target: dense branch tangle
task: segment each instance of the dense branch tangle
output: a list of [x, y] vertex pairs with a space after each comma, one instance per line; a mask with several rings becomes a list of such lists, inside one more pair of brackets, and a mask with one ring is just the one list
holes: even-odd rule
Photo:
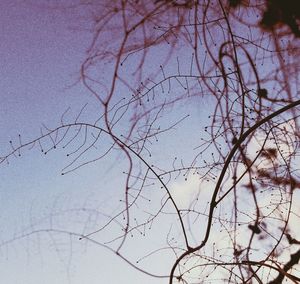
[[[233, 1], [166, 1], [116, 1], [92, 4], [94, 19], [94, 37], [81, 68], [81, 81], [99, 104], [99, 119], [95, 122], [81, 121], [80, 114], [72, 121], [64, 122], [64, 115], [57, 129], [44, 129], [42, 135], [35, 140], [24, 144], [20, 141], [12, 144], [12, 152], [2, 158], [4, 162], [21, 153], [24, 148], [40, 147], [45, 153], [60, 147], [67, 149], [78, 143], [68, 154], [69, 162], [63, 170], [63, 174], [69, 174], [115, 153], [127, 162], [122, 170], [126, 176], [121, 185], [123, 191], [122, 208], [100, 227], [80, 236], [82, 240], [98, 236], [105, 230], [116, 224], [122, 231], [104, 244], [120, 256], [130, 242], [129, 235], [138, 240], [148, 234], [162, 244], [150, 252], [146, 249], [141, 259], [154, 258], [165, 253], [170, 257], [169, 283], [205, 283], [266, 283], [286, 277], [293, 282], [300, 278], [291, 270], [300, 258], [287, 249], [289, 237], [294, 239], [296, 230], [289, 223], [291, 215], [296, 214], [292, 206], [293, 194], [300, 186], [298, 149], [299, 145], [298, 110], [300, 102], [297, 92], [299, 88], [299, 74], [296, 62], [299, 51], [293, 34], [287, 32], [287, 26], [263, 33], [258, 24], [258, 19], [266, 7], [257, 1], [251, 1], [234, 8]], [[188, 203], [180, 200], [189, 184], [196, 186], [192, 194], [187, 191]], [[139, 270], [154, 276], [153, 272], [139, 261]], [[158, 234], [150, 234], [154, 225], [167, 228]]]

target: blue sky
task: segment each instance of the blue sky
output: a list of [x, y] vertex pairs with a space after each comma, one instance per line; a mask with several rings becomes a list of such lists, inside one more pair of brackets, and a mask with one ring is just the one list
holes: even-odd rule
[[[78, 284], [87, 283], [91, 284], [108, 283], [164, 283], [162, 279], [156, 280], [137, 272], [109, 251], [93, 244], [78, 240], [78, 237], [45, 232], [33, 234], [29, 232], [41, 229], [48, 229], [52, 227], [77, 230], [92, 222], [88, 218], [95, 218], [95, 225], [104, 216], [82, 212], [84, 208], [109, 213], [114, 206], [118, 207], [114, 200], [121, 190], [119, 182], [125, 178], [113, 169], [116, 161], [122, 167], [122, 162], [116, 156], [108, 159], [103, 163], [85, 167], [62, 177], [61, 172], [66, 165], [66, 151], [61, 149], [51, 152], [45, 157], [37, 145], [31, 150], [25, 149], [21, 151], [21, 157], [10, 157], [9, 164], [3, 163], [0, 169], [1, 180], [0, 193], [1, 206], [0, 229], [1, 235], [0, 266], [1, 282], [9, 284], [63, 283]], [[1, 156], [11, 150], [10, 140], [15, 148], [19, 143], [19, 134], [23, 143], [38, 136], [43, 123], [50, 128], [60, 125], [61, 114], [67, 109], [71, 108], [66, 117], [72, 121], [84, 104], [88, 103], [87, 111], [82, 116], [91, 120], [96, 119], [97, 105], [94, 98], [78, 82], [80, 65], [85, 57], [85, 51], [92, 37], [89, 32], [79, 30], [74, 14], [58, 10], [50, 10], [43, 7], [21, 1], [1, 1], [0, 8], [1, 33], [0, 54], [0, 71], [1, 107], [0, 134]], [[148, 266], [159, 271], [168, 271], [171, 263], [161, 257], [161, 263], [154, 263], [150, 261]], [[137, 250], [134, 243], [127, 247], [134, 260], [145, 255]], [[149, 238], [149, 242], [155, 246], [159, 240]], [[183, 138], [173, 144], [189, 143]], [[97, 228], [87, 225], [86, 232]], [[109, 230], [105, 236], [108, 240], [111, 234]], [[157, 228], [151, 229], [157, 233]]]
[[[83, 245], [74, 236], [73, 245], [75, 249], [71, 256], [68, 238], [56, 236], [51, 240], [46, 233], [14, 241], [14, 237], [22, 234], [24, 228], [43, 222], [47, 224], [49, 215], [69, 208], [96, 207], [106, 203], [112, 193], [108, 193], [107, 183], [113, 186], [110, 175], [101, 175], [104, 169], [82, 170], [72, 175], [61, 177], [61, 170], [66, 164], [64, 159], [65, 153], [51, 153], [46, 157], [35, 147], [32, 151], [24, 150], [21, 158], [12, 158], [9, 165], [2, 165], [0, 170], [1, 180], [0, 190], [1, 194], [1, 242], [15, 241], [1, 246], [0, 259], [1, 282], [9, 284], [62, 283], [148, 283], [143, 277], [137, 276], [135, 271], [131, 269], [110, 252], [92, 245]], [[49, 127], [54, 127], [59, 123], [61, 114], [70, 106], [74, 112], [69, 115], [76, 115], [83, 105], [94, 100], [79, 84], [70, 88], [78, 79], [78, 71], [85, 54], [86, 44], [90, 39], [90, 33], [72, 30], [74, 18], [58, 11], [49, 11], [21, 1], [0, 1], [1, 39], [0, 48], [1, 104], [0, 137], [1, 155], [10, 150], [10, 139], [16, 146], [20, 132], [22, 141], [26, 141], [38, 135], [43, 122]], [[149, 283], [155, 283], [152, 279]]]

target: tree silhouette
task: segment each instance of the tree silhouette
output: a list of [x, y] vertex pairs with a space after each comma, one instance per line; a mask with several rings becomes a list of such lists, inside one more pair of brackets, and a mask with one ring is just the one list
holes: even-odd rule
[[[110, 155], [126, 161], [126, 168], [115, 167], [126, 177], [119, 180], [123, 195], [117, 212], [108, 216], [106, 222], [83, 234], [81, 230], [70, 232], [48, 228], [56, 233], [77, 235], [79, 241], [86, 240], [106, 248], [149, 277], [162, 277], [162, 283], [281, 283], [286, 279], [292, 283], [298, 283], [300, 277], [296, 267], [300, 258], [297, 237], [298, 229], [291, 220], [300, 220], [293, 203], [293, 194], [300, 189], [299, 162], [299, 65], [299, 14], [295, 1], [213, 1], [185, 1], [161, 0], [154, 1], [93, 1], [87, 6], [79, 5], [69, 9], [84, 9], [93, 21], [93, 38], [80, 71], [80, 81], [94, 97], [99, 106], [98, 121], [82, 121], [81, 116], [86, 107], [72, 120], [66, 121], [64, 113], [61, 117], [61, 124], [54, 129], [47, 129], [33, 141], [12, 143], [12, 151], [1, 158], [2, 164], [28, 149], [38, 146], [45, 154], [57, 149], [68, 149], [63, 175], [71, 174]], [[149, 258], [159, 260], [162, 255], [170, 260], [170, 269], [163, 274], [157, 273], [145, 264]], [[126, 247], [134, 242], [141, 243], [140, 258], [133, 256]], [[101, 241], [101, 234], [119, 229], [110, 241]], [[153, 247], [149, 239], [159, 240], [160, 245]], [[40, 233], [44, 230], [40, 229], [31, 233]]]

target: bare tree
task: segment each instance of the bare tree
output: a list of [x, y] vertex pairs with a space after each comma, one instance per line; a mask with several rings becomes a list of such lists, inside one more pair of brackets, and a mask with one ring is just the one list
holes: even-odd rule
[[[293, 194], [300, 189], [299, 162], [299, 46], [299, 14], [294, 1], [286, 1], [286, 7], [279, 1], [192, 1], [161, 0], [157, 1], [93, 1], [76, 5], [69, 9], [85, 9], [87, 18], [92, 19], [94, 36], [80, 71], [80, 81], [94, 97], [99, 106], [98, 121], [82, 121], [81, 116], [85, 108], [72, 120], [65, 120], [66, 113], [61, 116], [61, 124], [54, 129], [45, 129], [43, 134], [34, 140], [14, 146], [12, 151], [1, 158], [2, 164], [28, 148], [39, 147], [46, 153], [60, 147], [70, 149], [62, 175], [69, 174], [110, 155], [126, 161], [126, 168], [119, 168], [126, 178], [120, 180], [123, 197], [118, 211], [109, 215], [106, 222], [85, 233], [56, 231], [76, 235], [80, 241], [87, 240], [111, 250], [139, 271], [153, 277], [161, 277], [172, 283], [279, 283], [286, 279], [293, 283], [299, 283], [300, 277], [296, 267], [300, 257], [298, 229], [290, 219], [300, 221], [293, 205]], [[163, 275], [153, 271], [142, 261], [159, 258], [166, 255], [172, 265]], [[140, 259], [127, 251], [127, 245], [133, 242], [141, 243]], [[108, 230], [118, 228], [114, 239], [102, 241], [102, 235]], [[154, 248], [148, 241], [152, 238], [159, 239], [161, 244]], [[186, 188], [192, 183], [197, 188], [190, 191]], [[161, 230], [154, 230], [155, 225]]]

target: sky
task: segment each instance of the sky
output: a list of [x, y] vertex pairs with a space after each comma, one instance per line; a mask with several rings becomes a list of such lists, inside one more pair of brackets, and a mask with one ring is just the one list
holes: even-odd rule
[[[165, 284], [167, 280], [152, 278], [136, 271], [108, 249], [84, 240], [79, 240], [78, 235], [56, 232], [55, 230], [87, 234], [99, 227], [121, 208], [123, 189], [119, 184], [124, 184], [126, 175], [120, 173], [119, 168], [126, 168], [126, 163], [116, 152], [102, 160], [78, 169], [62, 176], [61, 174], [72, 161], [66, 156], [77, 150], [76, 143], [45, 153], [52, 141], [44, 139], [41, 146], [37, 143], [32, 147], [26, 147], [0, 165], [0, 198], [1, 202], [0, 227], [0, 272], [2, 283], [15, 284], [26, 284], [49, 283], [66, 284], [98, 283]], [[0, 118], [0, 157], [20, 144], [35, 138], [47, 128], [53, 128], [61, 124], [62, 114], [65, 113], [64, 120], [73, 122], [84, 106], [81, 116], [81, 120], [94, 121], [99, 117], [98, 103], [79, 81], [79, 71], [92, 38], [86, 16], [75, 9], [65, 10], [53, 6], [49, 7], [33, 1], [13, 1], [3, 0], [0, 4], [0, 24], [1, 30], [0, 53]], [[169, 120], [165, 123], [173, 124], [188, 112], [191, 116], [182, 122], [179, 135], [175, 126], [168, 135], [161, 135], [159, 146], [151, 145], [154, 155], [148, 160], [163, 166], [169, 163], [181, 163], [179, 158], [183, 147], [192, 149], [198, 144], [199, 130], [204, 126], [211, 111], [209, 101], [202, 100], [200, 105], [184, 105], [168, 113]], [[160, 235], [168, 235], [169, 226], [163, 226], [165, 219], [160, 222], [156, 223], [143, 239], [135, 238], [129, 240], [124, 253], [130, 256], [133, 262], [139, 259], [143, 265], [160, 274], [168, 272], [172, 264], [172, 259], [169, 254], [162, 251], [157, 252], [158, 258], [142, 258], [161, 245]], [[211, 185], [204, 185], [200, 191], [198, 178], [193, 176], [186, 180], [180, 177], [170, 185], [172, 195], [179, 207], [186, 207], [197, 195], [205, 205], [210, 197]], [[100, 241], [108, 241], [119, 232], [119, 227], [114, 225], [108, 230], [104, 230], [103, 236], [94, 238]], [[163, 51], [156, 50], [150, 57], [154, 70], [160, 63], [158, 53]], [[163, 200], [161, 191], [154, 190], [148, 194], [154, 200]], [[164, 70], [166, 74], [179, 67], [175, 63]], [[187, 160], [191, 160], [195, 152], [185, 153]], [[221, 233], [215, 237], [226, 245]], [[181, 55], [180, 60], [192, 60], [187, 56]], [[104, 139], [104, 147], [110, 144]], [[197, 232], [203, 235], [203, 228]], [[161, 145], [167, 145], [164, 149], [160, 149]], [[85, 138], [80, 134], [78, 140]], [[295, 200], [300, 199], [298, 192]], [[97, 150], [102, 153], [99, 144]], [[147, 248], [142, 247], [146, 241]], [[172, 81], [173, 89], [176, 84]], [[105, 82], [105, 71], [103, 77]]]
[[[67, 283], [77, 284], [82, 283], [160, 283], [138, 274], [111, 252], [88, 244], [82, 245], [75, 236], [73, 240], [74, 252], [70, 252], [69, 242], [59, 236], [44, 234], [14, 240], [15, 236], [24, 234], [38, 224], [45, 222], [46, 228], [49, 214], [55, 215], [56, 211], [87, 207], [98, 208], [107, 206], [107, 199], [111, 198], [107, 184], [110, 180], [109, 190], [114, 185], [111, 174], [102, 175], [102, 169], [83, 170], [72, 175], [61, 177], [61, 170], [66, 164], [64, 158], [66, 153], [50, 154], [46, 157], [36, 149], [22, 151], [20, 158], [12, 158], [7, 165], [1, 165], [0, 172], [1, 179], [0, 194], [1, 204], [0, 230], [1, 234], [0, 267], [1, 281], [8, 284]], [[0, 23], [1, 29], [0, 58], [0, 97], [1, 101], [0, 110], [0, 134], [1, 156], [10, 150], [10, 139], [17, 146], [20, 134], [23, 143], [39, 134], [42, 123], [52, 128], [59, 123], [62, 113], [70, 107], [74, 112], [70, 111], [70, 116], [76, 116], [85, 103], [94, 104], [94, 99], [78, 82], [80, 65], [84, 59], [87, 45], [91, 38], [89, 32], [77, 30], [73, 15], [56, 10], [52, 11], [38, 6], [36, 1], [5, 1], [0, 2]], [[60, 221], [65, 226], [66, 219]], [[107, 167], [113, 166], [111, 161]]]
[[[110, 212], [114, 204], [112, 200], [116, 195], [115, 191], [124, 177], [117, 177], [113, 169], [116, 158], [108, 159], [100, 165], [88, 166], [67, 175], [61, 176], [62, 169], [67, 165], [66, 158], [67, 152], [61, 149], [49, 153], [45, 156], [37, 145], [32, 149], [22, 149], [20, 156], [12, 157], [0, 167], [1, 184], [0, 189], [1, 210], [0, 221], [0, 266], [1, 282], [9, 284], [23, 284], [52, 283], [62, 284], [137, 283], [153, 284], [165, 283], [162, 279], [154, 279], [137, 272], [110, 251], [90, 243], [78, 240], [78, 236], [63, 235], [50, 232], [30, 233], [54, 227], [71, 231], [77, 225], [83, 229], [86, 222], [86, 232], [93, 230], [90, 223], [95, 224], [105, 218], [98, 212]], [[1, 157], [18, 145], [36, 137], [44, 126], [51, 128], [60, 124], [61, 115], [70, 108], [66, 115], [66, 119], [74, 120], [84, 105], [89, 104], [82, 116], [92, 120], [97, 110], [94, 97], [78, 82], [80, 66], [86, 55], [86, 51], [92, 35], [78, 24], [77, 15], [58, 9], [48, 9], [34, 1], [5, 1], [0, 2], [0, 24], [1, 28], [0, 57], [0, 100], [0, 133]], [[158, 271], [169, 271], [170, 262], [162, 256], [161, 263], [150, 262], [149, 266]], [[133, 251], [133, 260], [144, 256], [133, 243], [126, 248]], [[157, 240], [149, 238], [149, 242], [155, 247]], [[110, 232], [106, 232], [105, 238], [110, 239]], [[157, 232], [158, 228], [153, 227], [152, 231]]]

